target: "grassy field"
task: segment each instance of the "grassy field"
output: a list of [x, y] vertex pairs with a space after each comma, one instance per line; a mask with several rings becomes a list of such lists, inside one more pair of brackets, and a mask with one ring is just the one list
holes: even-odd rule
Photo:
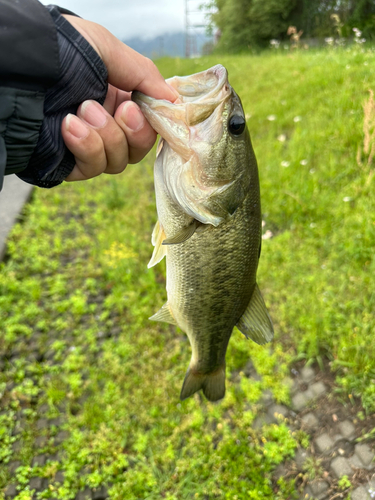
[[[28, 481], [33, 476], [52, 478], [60, 467], [65, 472], [62, 484], [45, 489], [40, 498], [72, 499], [83, 486], [109, 485], [111, 499], [272, 499], [293, 498], [294, 482], [281, 479], [277, 485], [270, 480], [275, 467], [294, 452], [297, 445], [307, 446], [305, 434], [292, 435], [284, 424], [252, 429], [262, 391], [269, 388], [280, 402], [288, 403], [287, 378], [291, 363], [301, 358], [323, 364], [327, 359], [337, 376], [337, 391], [346, 405], [354, 395], [361, 397], [366, 412], [375, 412], [374, 274], [375, 212], [373, 166], [367, 164], [368, 154], [363, 151], [363, 104], [374, 86], [375, 51], [339, 50], [313, 52], [267, 53], [260, 56], [208, 57], [192, 60], [161, 60], [157, 63], [164, 76], [190, 74], [220, 63], [229, 69], [230, 81], [242, 100], [260, 169], [264, 230], [273, 237], [264, 240], [258, 279], [277, 331], [271, 349], [253, 344], [235, 331], [227, 353], [227, 398], [214, 405], [197, 396], [180, 403], [177, 398], [190, 357], [190, 347], [183, 333], [170, 326], [147, 321], [166, 300], [164, 263], [148, 271], [147, 264], [152, 251], [150, 237], [156, 218], [152, 172], [153, 154], [118, 177], [104, 176], [82, 184], [64, 185], [49, 191], [37, 190], [25, 211], [23, 221], [12, 232], [7, 260], [0, 265], [0, 329], [2, 333], [0, 389], [0, 489], [13, 481], [6, 464], [19, 460], [16, 478], [20, 487], [17, 500], [31, 499]], [[59, 460], [32, 466], [35, 439], [45, 437], [41, 453], [55, 454], [57, 428], [44, 428], [37, 425], [42, 409], [50, 419], [64, 415], [67, 437], [59, 450]], [[263, 379], [259, 381], [246, 377], [243, 371], [250, 358]], [[15, 428], [21, 414], [23, 425]]]

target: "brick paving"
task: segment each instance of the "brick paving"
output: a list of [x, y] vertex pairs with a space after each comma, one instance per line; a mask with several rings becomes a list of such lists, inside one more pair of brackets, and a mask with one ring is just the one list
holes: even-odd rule
[[374, 479], [369, 480], [365, 479], [361, 485], [351, 489], [351, 500], [375, 500], [375, 439], [370, 443], [357, 442], [361, 435], [361, 428], [354, 425], [350, 418], [332, 420], [331, 425], [321, 425], [320, 416], [319, 402], [330, 394], [329, 388], [320, 380], [316, 379], [320, 376], [310, 367], [304, 367], [296, 376], [294, 380], [285, 381], [291, 386], [291, 407], [275, 404], [272, 395], [268, 393], [263, 399], [263, 411], [254, 422], [254, 427], [259, 428], [263, 425], [284, 420], [292, 430], [301, 429], [311, 436], [311, 447], [306, 450], [301, 448], [297, 450], [292, 464], [278, 466], [275, 476], [276, 480], [287, 473], [291, 469], [295, 471], [295, 476], [306, 471], [305, 463], [309, 459], [321, 460], [324, 465], [321, 475], [305, 485], [300, 496], [300, 500], [329, 500], [333, 498], [347, 498], [347, 492], [341, 495], [334, 487], [338, 480], [346, 476], [350, 480], [362, 472], [366, 472], [365, 478], [374, 474]]
[[[332, 474], [337, 480], [347, 476], [349, 480], [360, 470], [375, 471], [375, 443], [367, 444], [355, 441], [361, 436], [349, 419], [338, 421], [333, 420], [330, 428], [319, 432], [319, 418], [314, 413], [314, 402], [327, 394], [328, 388], [320, 381], [314, 382], [316, 374], [311, 367], [304, 367], [293, 385], [292, 408], [297, 413], [312, 408], [309, 412], [304, 414], [300, 420], [303, 428], [310, 433], [315, 432], [313, 443], [317, 455], [326, 458], [326, 470], [322, 476]], [[305, 487], [304, 491], [300, 498], [306, 500], [327, 500], [331, 499], [330, 484], [322, 478], [318, 478]], [[357, 487], [351, 491], [351, 500], [366, 500], [375, 499], [375, 478]], [[305, 450], [298, 450], [295, 458], [297, 466], [302, 470], [305, 461], [311, 454]], [[301, 390], [301, 381], [305, 382], [305, 387]]]

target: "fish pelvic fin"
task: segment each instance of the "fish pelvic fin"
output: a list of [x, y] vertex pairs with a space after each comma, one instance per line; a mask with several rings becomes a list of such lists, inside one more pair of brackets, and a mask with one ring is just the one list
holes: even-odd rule
[[190, 225], [183, 228], [175, 235], [172, 237], [163, 240], [162, 245], [169, 245], [178, 244], [184, 242], [190, 238], [201, 224], [196, 220], [194, 219], [192, 223]]
[[159, 221], [157, 221], [154, 228], [152, 235], [151, 241], [154, 246], [154, 250], [151, 258], [148, 264], [148, 268], [151, 268], [162, 260], [166, 254], [167, 251], [165, 246], [163, 246], [163, 242], [165, 239], [165, 235], [164, 230], [162, 226]]
[[204, 395], [209, 401], [214, 402], [222, 399], [225, 395], [225, 363], [213, 372], [206, 374], [196, 372], [189, 367], [185, 377], [181, 391], [180, 397], [181, 401], [186, 399], [195, 393], [202, 389]]
[[168, 303], [167, 301], [162, 307], [159, 311], [149, 318], [149, 320], [162, 322], [166, 322], [175, 325], [177, 325], [177, 323], [173, 316]]
[[255, 342], [261, 345], [268, 343], [273, 339], [274, 333], [273, 325], [257, 283], [255, 285], [254, 291], [246, 310], [236, 325], [239, 330], [248, 338], [250, 338]]

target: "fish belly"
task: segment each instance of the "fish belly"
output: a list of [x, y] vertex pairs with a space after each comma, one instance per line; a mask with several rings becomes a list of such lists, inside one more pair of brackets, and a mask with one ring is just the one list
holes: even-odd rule
[[255, 287], [261, 237], [261, 223], [259, 195], [250, 192], [230, 220], [215, 228], [210, 226], [206, 231], [196, 233], [184, 243], [169, 246], [167, 254], [167, 284], [168, 304], [177, 323], [188, 336], [192, 347], [192, 357], [190, 369], [199, 374], [213, 373], [225, 364], [225, 354], [233, 328], [244, 313]]

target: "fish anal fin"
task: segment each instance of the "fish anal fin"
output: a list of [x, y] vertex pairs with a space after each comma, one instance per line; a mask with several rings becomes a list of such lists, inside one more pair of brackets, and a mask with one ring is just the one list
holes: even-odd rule
[[151, 241], [154, 246], [154, 250], [151, 258], [148, 264], [148, 268], [152, 267], [161, 261], [166, 254], [166, 247], [163, 247], [162, 243], [165, 238], [164, 230], [162, 226], [159, 221], [157, 221], [154, 228], [152, 235]]
[[162, 322], [166, 322], [175, 325], [177, 325], [177, 323], [173, 316], [168, 303], [167, 301], [158, 312], [149, 318], [149, 320]]
[[190, 366], [186, 374], [181, 391], [180, 397], [181, 401], [186, 399], [195, 393], [202, 389], [203, 393], [208, 400], [214, 402], [222, 399], [225, 395], [225, 363], [213, 372], [206, 374], [195, 372]]
[[250, 338], [255, 342], [261, 345], [265, 344], [271, 341], [274, 334], [273, 325], [257, 283], [255, 285], [254, 291], [246, 310], [236, 325], [239, 330], [248, 338]]
[[188, 240], [195, 232], [197, 228], [200, 224], [197, 220], [194, 219], [192, 223], [187, 226], [183, 228], [179, 231], [173, 236], [164, 240], [162, 244], [165, 245], [169, 245], [178, 244]]

